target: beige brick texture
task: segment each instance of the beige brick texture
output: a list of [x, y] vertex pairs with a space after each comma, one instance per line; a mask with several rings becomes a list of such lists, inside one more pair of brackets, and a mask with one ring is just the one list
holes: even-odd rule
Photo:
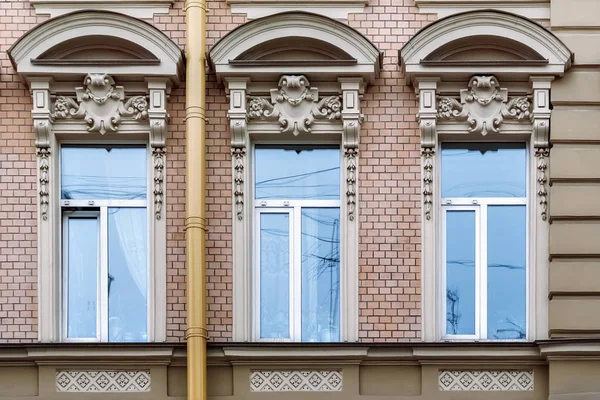
[[[384, 54], [383, 67], [379, 79], [367, 89], [361, 104], [366, 119], [362, 129], [360, 151], [360, 294], [359, 335], [362, 342], [420, 341], [420, 250], [420, 161], [418, 125], [415, 118], [417, 103], [414, 90], [406, 85], [398, 63], [398, 51], [413, 34], [433, 19], [431, 15], [419, 14], [412, 0], [371, 0], [364, 13], [350, 15], [348, 23], [374, 42]], [[0, 342], [25, 342], [37, 340], [36, 165], [31, 115], [31, 99], [28, 89], [16, 74], [5, 52], [19, 37], [45, 19], [36, 15], [28, 1], [0, 1]], [[207, 80], [207, 217], [208, 221], [207, 248], [207, 275], [208, 329], [212, 341], [230, 341], [232, 333], [232, 219], [230, 137], [227, 118], [228, 102], [223, 88], [210, 73]], [[185, 230], [185, 87], [179, 87], [171, 95], [168, 110], [171, 117], [167, 147], [167, 341], [183, 341], [186, 327]], [[220, 38], [247, 19], [242, 15], [232, 15], [225, 0], [208, 1], [207, 50]], [[167, 15], [156, 16], [151, 22], [184, 48], [185, 43], [184, 1], [178, 0]]]

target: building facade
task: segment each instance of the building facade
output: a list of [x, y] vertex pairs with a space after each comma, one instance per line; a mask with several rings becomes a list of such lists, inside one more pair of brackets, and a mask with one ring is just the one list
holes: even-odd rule
[[261, 399], [269, 397], [331, 399], [524, 399], [577, 400], [600, 399], [600, 317], [600, 274], [596, 238], [600, 230], [600, 175], [598, 171], [600, 107], [600, 3], [594, 0], [343, 0], [339, 1], [167, 0], [13, 0], [0, 3], [0, 399], [130, 398], [134, 399]]

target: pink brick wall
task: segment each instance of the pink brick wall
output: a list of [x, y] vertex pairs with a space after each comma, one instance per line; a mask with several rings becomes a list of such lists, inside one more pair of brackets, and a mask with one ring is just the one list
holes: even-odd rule
[[[417, 14], [412, 0], [372, 0], [364, 13], [351, 15], [348, 23], [365, 35], [384, 52], [384, 65], [379, 79], [365, 93], [362, 105], [366, 120], [363, 125], [360, 150], [360, 337], [362, 341], [393, 341], [420, 340], [420, 176], [419, 135], [415, 118], [417, 104], [414, 90], [406, 86], [398, 65], [398, 50], [420, 28], [431, 20], [431, 16]], [[6, 52], [17, 38], [46, 18], [37, 16], [28, 1], [5, 1], [0, 4], [0, 341], [35, 341], [37, 337], [36, 181], [34, 135], [30, 116], [31, 98], [26, 87], [15, 74]], [[230, 137], [226, 115], [228, 106], [223, 87], [216, 82], [214, 75], [209, 75], [207, 85], [207, 216], [208, 220], [207, 255], [208, 327], [213, 341], [231, 341], [232, 323], [231, 174]], [[185, 330], [185, 121], [185, 88], [173, 90], [169, 105], [171, 118], [167, 162], [167, 333], [169, 342], [184, 340]], [[208, 1], [208, 46], [245, 21], [245, 17], [232, 15], [225, 1]], [[153, 24], [183, 47], [185, 43], [184, 1], [179, 0], [168, 15], [154, 17]]]

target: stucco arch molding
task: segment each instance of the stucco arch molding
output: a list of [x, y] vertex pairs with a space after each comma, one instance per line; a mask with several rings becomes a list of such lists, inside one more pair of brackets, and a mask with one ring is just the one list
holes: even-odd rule
[[[296, 75], [300, 73], [321, 80], [330, 79], [334, 80], [342, 76], [360, 76], [367, 82], [372, 83], [378, 74], [381, 66], [381, 53], [368, 39], [354, 29], [343, 23], [320, 15], [303, 12], [286, 12], [258, 19], [245, 24], [232, 31], [218, 42], [210, 51], [210, 62], [220, 80], [226, 77], [239, 76], [250, 77], [253, 81], [269, 79], [275, 81], [282, 75]], [[264, 50], [277, 48], [281, 42], [281, 51], [276, 51], [266, 54]], [[320, 56], [311, 56], [321, 46]]]
[[[476, 75], [493, 74], [504, 80], [520, 79], [532, 75], [543, 75], [562, 76], [571, 65], [573, 54], [553, 33], [537, 23], [517, 15], [506, 12], [488, 10], [461, 13], [441, 19], [422, 29], [406, 43], [400, 51], [400, 59], [408, 81], [412, 83], [420, 77], [438, 75], [444, 77], [461, 78], [468, 80], [470, 76]], [[475, 59], [456, 56], [462, 52], [472, 54], [477, 51], [486, 55]], [[498, 51], [513, 54], [510, 58], [498, 54]]]

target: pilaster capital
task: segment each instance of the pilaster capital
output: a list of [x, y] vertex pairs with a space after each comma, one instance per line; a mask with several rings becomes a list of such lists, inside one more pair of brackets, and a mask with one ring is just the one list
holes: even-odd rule
[[29, 83], [33, 101], [32, 117], [34, 124], [34, 128], [36, 136], [36, 146], [39, 148], [50, 148], [50, 139], [52, 131], [52, 126], [53, 120], [50, 109], [50, 85], [53, 79], [49, 77], [30, 78]]
[[531, 117], [533, 125], [533, 140], [535, 148], [547, 148], [550, 144], [549, 133], [550, 135], [550, 120], [551, 116], [550, 103], [550, 93], [551, 83], [555, 78], [551, 76], [534, 76], [529, 79], [532, 86], [533, 96], [533, 109]]
[[439, 81], [436, 77], [429, 80], [420, 79], [415, 82], [415, 86], [418, 92], [419, 106], [419, 110], [417, 116], [421, 133], [421, 147], [426, 148], [435, 148], [436, 144], [436, 131], [437, 113], [436, 102], [437, 88]]
[[354, 149], [358, 148], [360, 137], [360, 128], [364, 118], [360, 111], [360, 100], [364, 91], [364, 80], [360, 77], [354, 78], [338, 78], [340, 84], [342, 95], [342, 107], [341, 117], [343, 124], [343, 145], [345, 149]]
[[236, 77], [226, 79], [226, 87], [229, 93], [230, 107], [227, 114], [230, 122], [231, 136], [231, 144], [232, 148], [244, 148], [248, 145], [247, 120], [247, 89], [250, 79], [246, 77]]
[[148, 87], [149, 98], [148, 113], [150, 128], [150, 142], [151, 146], [156, 148], [165, 146], [168, 133], [168, 128], [169, 116], [166, 109], [166, 105], [169, 93], [170, 93], [170, 81], [166, 78], [147, 78], [146, 80]]

